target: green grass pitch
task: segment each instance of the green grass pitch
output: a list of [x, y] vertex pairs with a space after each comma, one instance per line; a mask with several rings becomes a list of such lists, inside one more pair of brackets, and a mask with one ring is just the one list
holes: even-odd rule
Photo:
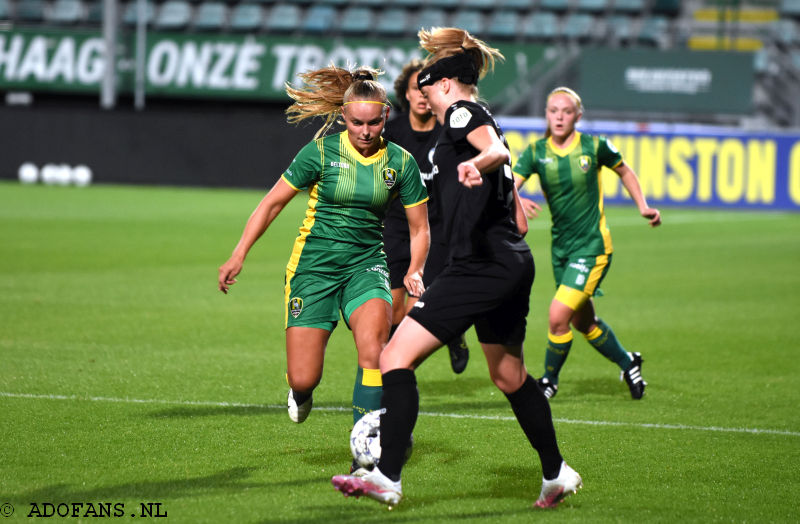
[[[306, 200], [296, 197], [252, 251], [238, 283], [227, 297], [216, 290], [216, 268], [228, 257], [261, 193], [256, 191], [99, 186], [84, 188], [29, 186], [8, 182], [0, 184], [0, 505], [0, 522], [29, 522], [31, 511], [80, 502], [78, 517], [52, 518], [45, 521], [94, 522], [110, 520], [85, 515], [89, 505], [118, 504], [122, 520], [142, 521], [142, 506], [166, 517], [145, 516], [146, 521], [259, 523], [368, 522], [797, 522], [800, 518], [800, 348], [793, 327], [800, 317], [800, 214], [664, 208], [664, 226], [651, 231], [632, 206], [607, 209], [616, 255], [597, 308], [629, 350], [642, 351], [648, 391], [641, 402], [632, 401], [615, 368], [578, 336], [562, 376], [560, 393], [551, 403], [562, 454], [583, 475], [585, 488], [554, 510], [532, 510], [541, 482], [540, 468], [503, 395], [492, 385], [472, 330], [467, 334], [473, 356], [464, 375], [453, 376], [445, 351], [433, 355], [418, 372], [422, 411], [415, 432], [415, 449], [403, 476], [405, 500], [391, 512], [371, 500], [344, 499], [330, 484], [330, 476], [348, 471], [351, 387], [356, 365], [351, 335], [341, 322], [329, 345], [323, 381], [315, 394], [315, 409], [303, 425], [292, 424], [286, 415], [282, 305], [284, 269]], [[538, 267], [531, 303], [526, 350], [530, 372], [540, 376], [553, 282], [549, 263], [549, 219], [546, 210], [528, 234]]]

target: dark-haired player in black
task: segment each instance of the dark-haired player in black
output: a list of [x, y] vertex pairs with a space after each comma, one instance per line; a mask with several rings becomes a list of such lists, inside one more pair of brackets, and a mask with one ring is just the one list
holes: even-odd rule
[[498, 126], [487, 109], [475, 103], [478, 81], [502, 55], [462, 29], [440, 28], [419, 32], [422, 47], [431, 53], [417, 81], [443, 128], [434, 155], [434, 178], [444, 230], [452, 248], [448, 265], [416, 303], [381, 354], [380, 363], [383, 381], [380, 430], [382, 453], [376, 469], [362, 477], [346, 475], [332, 477], [333, 485], [347, 496], [367, 496], [393, 507], [403, 498], [400, 478], [406, 450], [419, 410], [419, 397], [414, 370], [447, 340], [474, 324], [493, 382], [505, 394], [522, 429], [539, 456], [544, 479], [536, 507], [552, 507], [582, 486], [581, 476], [563, 461], [556, 439], [548, 401], [524, 365], [522, 351], [530, 293], [535, 273], [532, 254], [522, 236], [528, 228], [510, 170], [510, 155]]
[[[441, 128], [417, 84], [417, 74], [424, 67], [421, 60], [415, 59], [406, 64], [394, 84], [396, 97], [403, 113], [388, 122], [384, 129], [384, 138], [405, 148], [416, 160], [431, 200], [435, 199], [433, 189], [432, 156]], [[389, 269], [392, 298], [392, 326], [390, 337], [417, 299], [408, 295], [403, 279], [408, 271], [410, 260], [409, 230], [405, 210], [399, 200], [395, 199], [391, 204], [384, 220], [383, 241]], [[442, 272], [448, 257], [448, 244], [443, 233], [439, 216], [429, 204], [428, 220], [430, 225], [431, 242], [422, 279], [426, 288], [430, 286], [436, 276]], [[447, 343], [452, 370], [457, 374], [463, 372], [468, 362], [469, 352], [463, 333]]]

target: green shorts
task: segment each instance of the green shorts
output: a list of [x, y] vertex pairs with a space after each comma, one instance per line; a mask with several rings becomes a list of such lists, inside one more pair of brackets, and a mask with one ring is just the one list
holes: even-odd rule
[[610, 267], [612, 259], [612, 254], [593, 256], [579, 256], [553, 260], [553, 270], [556, 284], [558, 289], [556, 299], [576, 310], [584, 300], [595, 295], [603, 295], [599, 287]]
[[376, 263], [356, 266], [349, 271], [333, 274], [313, 272], [287, 273], [287, 281], [285, 287], [285, 327], [314, 327], [332, 331], [342, 316], [349, 327], [349, 319], [354, 310], [372, 298], [380, 298], [392, 304], [388, 270], [385, 263]]

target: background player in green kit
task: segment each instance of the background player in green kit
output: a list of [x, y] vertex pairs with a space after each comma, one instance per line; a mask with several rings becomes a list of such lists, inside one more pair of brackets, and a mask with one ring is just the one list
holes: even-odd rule
[[[364, 413], [380, 408], [381, 384], [379, 355], [388, 338], [390, 326], [391, 300], [385, 256], [382, 249], [382, 220], [391, 200], [398, 197], [406, 209], [411, 241], [411, 261], [403, 282], [411, 294], [420, 295], [424, 289], [421, 276], [430, 241], [427, 219], [427, 196], [416, 162], [407, 151], [381, 137], [389, 110], [385, 89], [374, 79], [378, 72], [364, 67], [354, 72], [332, 66], [300, 75], [306, 86], [300, 90], [287, 85], [287, 92], [296, 102], [286, 111], [292, 123], [317, 116], [326, 119], [316, 138], [301, 149], [289, 167], [253, 212], [232, 255], [219, 269], [218, 289], [226, 293], [241, 270], [246, 254], [292, 197], [301, 191], [308, 189], [308, 207], [286, 269], [285, 296], [287, 379], [290, 386], [287, 403], [290, 418], [298, 424], [304, 421], [312, 408], [312, 392], [321, 379], [326, 344], [341, 315], [352, 331], [358, 355], [358, 366], [353, 395], [353, 417], [356, 422]], [[321, 137], [339, 117], [344, 121], [346, 131]]]
[[[521, 155], [513, 169], [518, 187], [533, 174], [538, 174], [552, 217], [552, 261], [557, 290], [549, 311], [549, 330], [544, 375], [538, 382], [548, 399], [558, 392], [559, 373], [568, 355], [573, 339], [570, 324], [578, 330], [596, 350], [618, 365], [634, 399], [641, 399], [646, 385], [641, 374], [641, 354], [626, 351], [608, 325], [596, 315], [592, 297], [597, 291], [611, 264], [613, 248], [603, 209], [601, 167], [606, 166], [615, 171], [644, 218], [654, 227], [661, 224], [660, 211], [648, 206], [634, 171], [626, 165], [617, 149], [605, 138], [579, 132], [575, 128], [583, 113], [582, 101], [576, 92], [566, 87], [558, 87], [548, 95], [546, 110], [547, 131], [544, 138], [530, 145]], [[529, 215], [535, 215], [537, 206], [530, 200], [523, 202]]]

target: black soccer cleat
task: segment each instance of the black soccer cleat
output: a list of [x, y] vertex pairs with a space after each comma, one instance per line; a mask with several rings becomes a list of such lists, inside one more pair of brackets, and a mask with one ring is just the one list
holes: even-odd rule
[[643, 378], [641, 369], [643, 361], [641, 354], [637, 352], [631, 353], [627, 353], [630, 355], [633, 361], [630, 367], [621, 373], [620, 380], [624, 379], [629, 388], [632, 398], [637, 400], [643, 397], [645, 388], [647, 385]]
[[459, 374], [465, 370], [469, 359], [469, 350], [463, 335], [448, 344], [451, 366], [454, 373]]
[[558, 385], [551, 382], [549, 379], [543, 377], [537, 380], [537, 384], [547, 399], [549, 399], [555, 396], [558, 389]]

